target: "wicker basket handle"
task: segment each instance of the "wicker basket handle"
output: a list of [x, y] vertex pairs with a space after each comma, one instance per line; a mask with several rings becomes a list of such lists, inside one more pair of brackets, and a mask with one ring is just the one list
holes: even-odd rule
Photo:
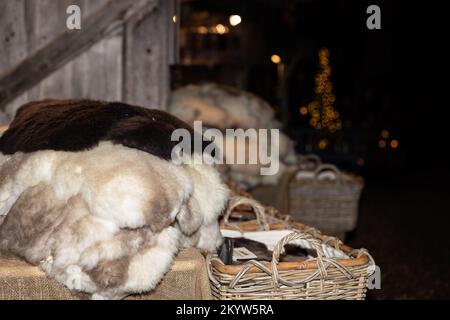
[[306, 241], [311, 244], [312, 248], [316, 251], [317, 255], [317, 264], [319, 273], [321, 279], [326, 279], [327, 273], [324, 261], [325, 254], [324, 254], [322, 246], [321, 241], [313, 237], [311, 234], [297, 231], [295, 231], [280, 239], [275, 246], [273, 251], [272, 262], [272, 278], [275, 286], [277, 287], [280, 278], [278, 272], [277, 266], [279, 262], [279, 259], [285, 245], [292, 241], [297, 240], [302, 240]]
[[341, 172], [335, 165], [331, 164], [320, 164], [316, 169], [314, 173], [314, 180], [315, 184], [319, 180], [318, 178], [320, 173], [324, 171], [327, 171], [332, 172], [335, 174], [337, 182], [341, 184], [342, 182], [342, 174]]
[[265, 213], [265, 208], [257, 201], [251, 198], [240, 196], [233, 196], [230, 200], [226, 211], [223, 218], [223, 224], [235, 227], [240, 230], [240, 228], [234, 224], [230, 223], [229, 219], [234, 209], [240, 205], [246, 205], [250, 206], [255, 214], [257, 222], [261, 226], [264, 231], [270, 230], [270, 227], [267, 221]]
[[308, 154], [306, 155], [300, 155], [299, 158], [299, 162], [300, 164], [310, 162], [315, 162], [317, 166], [321, 164], [322, 164], [321, 158], [318, 156], [314, 154]]
[[[284, 190], [287, 190], [287, 186], [291, 181], [299, 172], [308, 171], [310, 170], [305, 170], [302, 166], [302, 164], [312, 161], [316, 163], [316, 168], [317, 168], [323, 165], [321, 160], [320, 157], [314, 154], [308, 154], [306, 155], [299, 155], [299, 160], [298, 164], [294, 167], [287, 169], [286, 173], [283, 176], [281, 180], [280, 185], [281, 186], [280, 191], [283, 190], [283, 193], [285, 193]], [[316, 170], [312, 170], [313, 173]]]

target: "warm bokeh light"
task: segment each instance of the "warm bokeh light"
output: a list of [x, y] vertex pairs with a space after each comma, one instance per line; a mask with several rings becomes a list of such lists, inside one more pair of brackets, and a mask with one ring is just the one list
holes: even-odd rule
[[279, 55], [275, 54], [274, 53], [271, 57], [271, 61], [275, 64], [279, 64], [281, 61], [281, 57]]
[[394, 149], [398, 148], [398, 140], [394, 139], [392, 141], [391, 139], [390, 146]]
[[208, 32], [208, 28], [205, 26], [199, 26], [197, 29], [197, 33], [202, 34], [207, 34]]
[[224, 34], [228, 32], [228, 28], [222, 24], [218, 24], [217, 26], [216, 24], [216, 30], [218, 34]]
[[381, 134], [382, 138], [387, 139], [389, 136], [389, 131], [387, 130], [382, 130]]
[[328, 140], [326, 139], [321, 139], [319, 142], [318, 146], [320, 150], [324, 150], [328, 145]]
[[177, 16], [175, 15], [173, 15], [172, 19], [174, 24], [175, 23], [177, 22]]
[[299, 111], [302, 116], [306, 116], [308, 113], [308, 108], [304, 106], [300, 107]]
[[242, 20], [240, 16], [238, 15], [231, 15], [229, 18], [229, 22], [231, 26], [236, 26], [241, 23]]
[[378, 147], [382, 149], [386, 147], [386, 141], [384, 140], [380, 140], [378, 143]]

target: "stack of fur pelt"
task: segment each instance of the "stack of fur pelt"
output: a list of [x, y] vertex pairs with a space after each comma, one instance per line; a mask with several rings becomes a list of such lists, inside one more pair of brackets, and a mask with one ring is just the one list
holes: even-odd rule
[[45, 272], [70, 289], [91, 293], [94, 299], [118, 299], [130, 294], [146, 292], [154, 288], [170, 268], [179, 249], [184, 246], [193, 246], [213, 252], [222, 242], [217, 220], [228, 200], [228, 190], [214, 167], [192, 161], [179, 165], [171, 162], [167, 152], [171, 149], [170, 132], [177, 127], [189, 127], [178, 119], [160, 111], [135, 107], [123, 104], [88, 101], [52, 101], [29, 103], [20, 109], [10, 127], [0, 139], [0, 216], [6, 216], [0, 227], [0, 250], [2, 254], [18, 256], [35, 265], [40, 265]]
[[[270, 105], [258, 96], [230, 87], [222, 85], [209, 83], [201, 85], [189, 85], [175, 90], [171, 96], [168, 111], [191, 125], [195, 120], [201, 120], [204, 127], [217, 128], [221, 130], [241, 128], [245, 130], [250, 128], [259, 129], [279, 129], [281, 125], [275, 118], [274, 111]], [[278, 165], [280, 169], [278, 174], [265, 176], [260, 174], [260, 165], [229, 165], [226, 172], [232, 180], [238, 183], [241, 187], [248, 188], [258, 185], [274, 185], [278, 183], [286, 167], [294, 163], [296, 159], [293, 141], [280, 130], [279, 141], [269, 141], [268, 151], [270, 148], [270, 143], [278, 143], [279, 153]], [[245, 141], [245, 147], [247, 151], [250, 143], [258, 143], [258, 141]], [[222, 154], [227, 154], [225, 149]]]
[[189, 123], [195, 120], [202, 120], [206, 126], [223, 129], [230, 128], [278, 128], [279, 125], [274, 118], [274, 111], [269, 104], [257, 96], [247, 92], [228, 86], [210, 83], [199, 85], [190, 85], [177, 89], [172, 93], [169, 111], [180, 118]]

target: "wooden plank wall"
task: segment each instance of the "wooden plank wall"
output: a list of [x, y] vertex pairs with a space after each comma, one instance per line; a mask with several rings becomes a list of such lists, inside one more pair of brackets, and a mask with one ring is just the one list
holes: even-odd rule
[[[46, 98], [85, 98], [124, 101], [148, 107], [165, 108], [169, 91], [169, 64], [175, 62], [176, 44], [174, 38], [176, 27], [172, 20], [177, 8], [176, 0], [160, 0], [156, 6], [144, 6], [140, 13], [131, 17], [84, 52], [73, 59], [6, 105], [0, 113], [0, 122], [8, 121], [13, 117], [17, 108], [25, 102]], [[18, 65], [26, 58], [53, 41], [66, 30], [66, 8], [71, 4], [79, 4], [82, 14], [82, 30], [73, 32], [83, 32], [83, 19], [104, 7], [108, 0], [14, 0], [0, 2], [0, 79]]]

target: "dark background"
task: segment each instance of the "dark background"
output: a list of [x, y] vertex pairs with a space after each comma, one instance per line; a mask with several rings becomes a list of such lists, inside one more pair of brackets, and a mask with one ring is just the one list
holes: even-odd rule
[[[371, 292], [369, 297], [377, 299], [450, 298], [450, 278], [448, 270], [450, 259], [448, 233], [450, 210], [448, 202], [450, 177], [448, 155], [449, 102], [447, 17], [442, 2], [323, 0], [280, 1], [259, 0], [237, 1], [182, 1], [181, 16], [182, 30], [205, 22], [226, 24], [229, 14], [240, 14], [242, 23], [228, 34], [214, 39], [187, 38], [187, 43], [181, 44], [181, 63], [173, 71], [173, 87], [194, 82], [213, 81], [236, 86], [260, 95], [273, 105], [284, 124], [284, 129], [297, 143], [297, 150], [305, 153], [305, 146], [318, 138], [325, 136], [335, 144], [324, 150], [318, 150], [313, 144], [311, 149], [325, 160], [362, 175], [367, 183], [362, 197], [359, 226], [347, 240], [352, 246], [368, 248], [382, 269], [382, 290]], [[317, 51], [323, 47], [329, 48], [336, 108], [350, 125], [344, 127], [342, 131], [332, 135], [311, 128], [306, 120], [299, 115], [299, 107], [308, 103], [314, 96], [314, 76], [318, 70]], [[284, 100], [279, 97], [276, 66], [269, 60], [272, 53], [279, 54], [286, 64], [297, 61], [292, 74], [286, 84], [286, 95]], [[366, 7], [376, 3], [381, 9], [381, 30], [367, 30], [366, 25]], [[399, 148], [379, 149], [380, 131], [388, 129], [391, 137], [399, 141]], [[283, 119], [283, 104], [288, 116]]]

